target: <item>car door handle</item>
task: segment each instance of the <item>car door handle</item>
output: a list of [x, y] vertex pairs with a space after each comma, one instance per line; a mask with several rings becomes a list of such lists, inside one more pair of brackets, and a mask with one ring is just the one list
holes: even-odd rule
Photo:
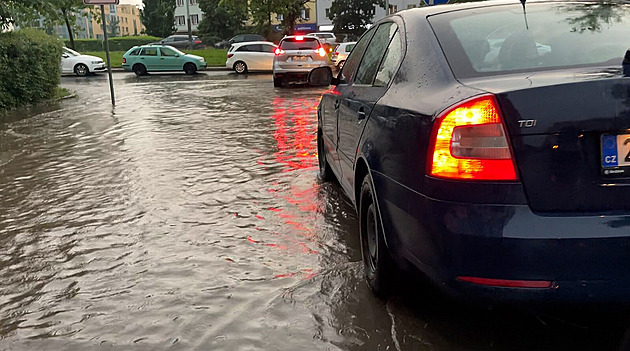
[[358, 119], [361, 120], [366, 118], [366, 114], [362, 106], [358, 111], [357, 114]]
[[335, 109], [339, 109], [340, 105], [340, 101], [338, 100], [336, 100], [334, 106]]
[[164, 58], [160, 58], [160, 60], [164, 60]]

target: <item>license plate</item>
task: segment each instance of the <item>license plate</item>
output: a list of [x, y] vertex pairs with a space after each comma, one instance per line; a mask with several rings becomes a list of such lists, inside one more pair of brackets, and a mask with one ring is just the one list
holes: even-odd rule
[[292, 56], [292, 61], [306, 61], [308, 57], [306, 56]]
[[603, 175], [619, 177], [624, 176], [630, 176], [630, 134], [621, 134], [617, 135], [602, 135], [601, 140], [601, 157], [602, 171]]

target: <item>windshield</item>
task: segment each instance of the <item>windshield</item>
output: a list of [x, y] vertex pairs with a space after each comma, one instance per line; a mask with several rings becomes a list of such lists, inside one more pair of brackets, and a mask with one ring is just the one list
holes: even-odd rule
[[280, 48], [284, 50], [301, 50], [316, 49], [320, 46], [318, 40], [314, 38], [303, 37], [302, 41], [295, 38], [288, 38], [283, 40], [280, 44]]
[[65, 53], [71, 56], [80, 56], [81, 54], [77, 52], [66, 47], [63, 48], [64, 53]]
[[489, 75], [511, 71], [541, 69], [550, 69], [562, 67], [599, 65], [620, 65], [626, 51], [630, 46], [630, 27], [625, 20], [630, 9], [628, 5], [605, 3], [535, 3], [526, 5], [526, 18], [521, 4], [450, 12], [429, 17], [430, 22], [442, 47], [455, 76], [460, 78]]

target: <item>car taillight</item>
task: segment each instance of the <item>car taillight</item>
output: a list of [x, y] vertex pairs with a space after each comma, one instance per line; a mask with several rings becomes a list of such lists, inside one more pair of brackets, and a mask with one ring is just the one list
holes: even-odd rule
[[229, 54], [228, 53], [227, 58], [230, 58], [234, 56], [234, 54]]
[[324, 48], [323, 47], [319, 47], [319, 48], [314, 50], [315, 53], [320, 54], [318, 55], [322, 57], [326, 56], [326, 52]]
[[303, 41], [304, 39], [304, 37], [302, 36], [297, 36], [295, 37], [296, 41]]
[[339, 53], [338, 52], [334, 52], [333, 54], [334, 56], [338, 56]]
[[462, 102], [450, 108], [437, 117], [432, 133], [428, 157], [428, 174], [436, 177], [453, 179], [474, 180], [494, 180], [513, 181], [518, 180], [514, 161], [497, 102], [493, 95], [485, 95]]
[[203, 43], [199, 40], [194, 41], [195, 44], [199, 44]]
[[126, 58], [123, 57], [122, 62], [123, 64], [126, 63]]
[[276, 48], [275, 51], [275, 55], [280, 55], [284, 53], [285, 53], [285, 51], [279, 48]]

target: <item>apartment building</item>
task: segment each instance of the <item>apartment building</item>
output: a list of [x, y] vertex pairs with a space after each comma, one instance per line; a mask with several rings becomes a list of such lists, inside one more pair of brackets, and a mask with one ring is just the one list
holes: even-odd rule
[[[145, 29], [140, 19], [140, 10], [134, 5], [125, 4], [123, 5], [107, 5], [104, 7], [107, 23], [108, 35], [113, 36], [128, 36], [139, 35]], [[103, 39], [103, 32], [102, 23], [97, 22], [97, 17], [100, 17], [100, 7], [95, 5], [94, 9], [85, 11], [92, 13], [86, 26], [86, 31], [90, 34], [89, 38]]]
[[[203, 17], [203, 13], [199, 7], [198, 0], [172, 0], [176, 2], [176, 6], [174, 15], [176, 31], [178, 33], [187, 33], [188, 29], [186, 19], [187, 10], [190, 15], [190, 20], [191, 28], [192, 32], [196, 32], [199, 23]], [[186, 9], [188, 4], [188, 10]]]

